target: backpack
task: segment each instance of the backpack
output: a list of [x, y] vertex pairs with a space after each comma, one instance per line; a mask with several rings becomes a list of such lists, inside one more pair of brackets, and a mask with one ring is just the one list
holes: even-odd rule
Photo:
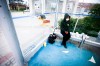
[[57, 38], [57, 36], [54, 32], [53, 34], [50, 34], [48, 38], [48, 42], [52, 44], [54, 43], [56, 38]]

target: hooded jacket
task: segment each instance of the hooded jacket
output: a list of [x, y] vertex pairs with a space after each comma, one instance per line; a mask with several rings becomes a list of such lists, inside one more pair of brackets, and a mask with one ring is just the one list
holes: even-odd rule
[[[70, 20], [70, 16], [66, 13], [64, 16], [64, 18], [61, 22], [60, 28], [62, 33], [63, 32], [68, 31], [69, 33], [69, 26]], [[69, 16], [69, 21], [66, 21], [66, 17], [67, 19]]]

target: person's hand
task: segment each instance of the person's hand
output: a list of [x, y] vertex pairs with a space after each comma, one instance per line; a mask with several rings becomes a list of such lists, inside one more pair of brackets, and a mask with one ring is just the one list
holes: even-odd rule
[[65, 31], [66, 34], [68, 34], [68, 31]]

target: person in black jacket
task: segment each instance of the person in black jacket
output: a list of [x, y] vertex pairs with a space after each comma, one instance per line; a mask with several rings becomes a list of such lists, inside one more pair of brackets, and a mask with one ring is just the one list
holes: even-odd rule
[[66, 41], [68, 41], [70, 37], [69, 25], [70, 21], [70, 16], [66, 13], [65, 12], [64, 18], [61, 23], [60, 28], [62, 36], [63, 34], [63, 38], [62, 45], [66, 48], [67, 48], [66, 43]]

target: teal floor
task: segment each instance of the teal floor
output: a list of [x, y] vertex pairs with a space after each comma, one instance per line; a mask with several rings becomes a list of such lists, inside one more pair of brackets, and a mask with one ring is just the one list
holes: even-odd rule
[[[79, 48], [73, 44], [69, 43], [66, 43], [67, 48], [66, 50], [63, 46], [59, 45], [62, 43], [60, 41], [56, 42], [53, 44], [49, 44], [48, 42], [46, 47], [42, 47], [30, 60], [28, 64], [28, 66], [100, 66], [100, 56], [97, 55], [87, 50], [80, 48]], [[88, 61], [91, 59], [92, 57], [92, 61]]]

